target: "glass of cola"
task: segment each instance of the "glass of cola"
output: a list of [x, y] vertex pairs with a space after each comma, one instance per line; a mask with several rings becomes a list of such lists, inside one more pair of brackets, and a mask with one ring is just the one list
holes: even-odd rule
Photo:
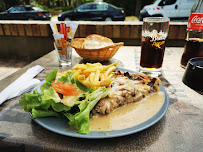
[[153, 76], [160, 76], [162, 73], [162, 65], [164, 56], [165, 48], [165, 41], [168, 35], [169, 25], [170, 20], [169, 18], [161, 17], [148, 17], [143, 19], [142, 34], [141, 56], [140, 59], [140, 66], [139, 71], [142, 73], [149, 74]]

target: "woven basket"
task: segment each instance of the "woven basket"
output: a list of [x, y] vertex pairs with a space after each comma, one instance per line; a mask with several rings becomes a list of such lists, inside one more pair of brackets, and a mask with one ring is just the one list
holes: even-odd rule
[[72, 40], [70, 46], [74, 48], [80, 57], [82, 57], [85, 61], [92, 62], [101, 62], [106, 61], [112, 58], [116, 53], [121, 46], [123, 46], [124, 42], [114, 43], [114, 45], [98, 49], [84, 49], [82, 46], [85, 39], [86, 38], [76, 38]]

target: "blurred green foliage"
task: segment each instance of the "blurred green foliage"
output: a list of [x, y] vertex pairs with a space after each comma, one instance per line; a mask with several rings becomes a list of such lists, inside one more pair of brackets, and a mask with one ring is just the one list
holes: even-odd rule
[[0, 0], [0, 12], [4, 11], [13, 6], [23, 4], [24, 0]]
[[76, 7], [72, 6], [65, 6], [53, 7], [49, 7], [42, 5], [36, 4], [35, 6], [40, 8], [44, 10], [51, 11], [55, 11], [62, 10], [62, 12], [64, 11], [71, 10], [72, 10]]
[[48, 10], [49, 8], [47, 6], [38, 4], [35, 4], [35, 6], [40, 8], [44, 10]]

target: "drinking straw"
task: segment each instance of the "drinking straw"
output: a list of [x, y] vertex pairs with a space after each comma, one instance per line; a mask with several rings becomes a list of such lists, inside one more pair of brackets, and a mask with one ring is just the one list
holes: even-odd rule
[[67, 55], [66, 51], [66, 47], [67, 47], [65, 43], [66, 43], [65, 36], [65, 23], [60, 23], [60, 34], [63, 35], [63, 38], [61, 38], [62, 46], [62, 55], [68, 56]]
[[66, 25], [66, 39], [68, 42], [68, 37], [70, 30], [70, 26], [68, 25]]
[[65, 23], [60, 23], [60, 34], [63, 34], [65, 37]]
[[52, 22], [51, 21], [50, 25], [53, 32], [53, 34], [59, 33], [58, 32], [58, 31], [56, 23]]

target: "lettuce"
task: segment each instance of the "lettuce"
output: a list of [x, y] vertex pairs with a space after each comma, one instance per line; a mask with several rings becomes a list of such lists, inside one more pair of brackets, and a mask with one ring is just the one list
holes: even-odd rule
[[29, 94], [27, 93], [23, 94], [23, 95], [19, 101], [19, 106], [23, 107], [25, 112], [31, 112], [31, 110], [42, 105], [43, 104], [41, 98], [42, 95], [41, 94], [36, 91], [38, 90], [34, 90], [33, 94]]
[[72, 78], [71, 81], [73, 85], [74, 85], [84, 92], [88, 92], [90, 88], [89, 88], [85, 86], [77, 79]]
[[51, 87], [51, 83], [56, 79], [57, 70], [53, 70], [55, 71], [51, 71], [51, 72], [47, 74], [46, 78], [46, 82], [42, 85], [41, 85], [40, 89], [42, 93], [43, 91], [49, 89]]
[[79, 106], [80, 112], [79, 112], [74, 115], [70, 114], [66, 114], [66, 117], [70, 120], [69, 125], [75, 127], [79, 133], [86, 134], [90, 132], [89, 130], [90, 120], [90, 113], [91, 111], [100, 99], [105, 98], [109, 93], [105, 87], [102, 87], [87, 95], [85, 100], [82, 101]]
[[43, 91], [49, 89], [51, 87], [51, 83], [56, 79], [57, 70], [53, 70], [55, 71], [51, 71], [51, 72], [47, 74], [46, 78], [46, 82], [42, 85], [41, 85], [40, 89], [42, 93]]
[[75, 72], [68, 72], [67, 71], [66, 76], [63, 76], [57, 79], [57, 81], [61, 81], [71, 83], [71, 78], [74, 73]]
[[56, 91], [51, 87], [45, 90], [44, 91], [43, 93], [45, 94], [42, 96], [42, 100], [48, 100], [52, 99], [53, 100], [57, 103], [59, 103], [61, 99], [60, 98]]
[[51, 107], [52, 107], [54, 111], [59, 112], [64, 112], [62, 111], [66, 112], [70, 110], [71, 108], [61, 103], [58, 103], [52, 102]]
[[57, 112], [48, 110], [44, 110], [32, 109], [32, 114], [33, 118], [46, 117], [52, 116], [56, 117], [60, 117], [60, 116]]
[[63, 76], [57, 79], [57, 81], [61, 81], [70, 83], [74, 85], [80, 89], [80, 90], [84, 92], [88, 92], [89, 90], [89, 88], [85, 86], [77, 79], [72, 78], [71, 80], [71, 78], [74, 73], [75, 72], [67, 72], [67, 75], [65, 76]]
[[91, 110], [92, 110], [99, 100], [106, 97], [109, 93], [105, 87], [100, 88], [96, 90], [89, 88], [85, 86], [78, 80], [73, 78], [71, 79], [73, 72], [67, 72], [66, 76], [63, 76], [59, 78], [57, 78], [57, 81], [61, 81], [70, 83], [78, 87], [84, 93], [82, 93], [78, 96], [74, 97], [70, 97], [64, 98], [64, 103], [66, 103], [67, 104], [63, 104], [57, 92], [51, 87], [51, 83], [56, 80], [57, 70], [55, 70], [46, 75], [46, 82], [40, 87], [41, 93], [40, 93], [36, 90], [34, 90], [32, 94], [27, 93], [23, 94], [19, 101], [19, 106], [24, 107], [24, 111], [33, 113], [32, 114], [33, 118], [46, 117], [51, 117], [49, 116], [68, 118], [69, 122], [69, 125], [72, 126], [77, 129], [77, 132], [85, 134], [89, 133], [90, 115]]
[[72, 106], [80, 104], [81, 100], [85, 98], [85, 93], [82, 93], [76, 96], [63, 96], [63, 99], [60, 101], [65, 105], [70, 107], [74, 107]]
[[56, 79], [57, 70], [53, 70], [55, 71], [51, 71], [51, 72], [47, 74], [46, 78], [46, 82], [50, 84]]
[[33, 118], [43, 117], [54, 116], [61, 117], [60, 112], [66, 112], [70, 110], [71, 108], [61, 103], [60, 102], [60, 98], [53, 88], [51, 87], [49, 87], [49, 88], [43, 91], [43, 93], [40, 93], [36, 90], [33, 91], [33, 94], [29, 94], [27, 93], [23, 94], [23, 95], [19, 101], [19, 106], [23, 107], [25, 112], [32, 112]]
[[55, 92], [53, 93], [53, 88], [49, 88], [51, 89], [45, 90], [45, 95], [43, 94], [38, 93], [36, 89], [33, 93], [34, 94], [29, 94], [27, 93], [23, 94], [23, 95], [19, 101], [19, 106], [23, 107], [25, 112], [32, 112], [33, 118], [44, 117], [52, 116], [56, 116], [58, 117], [61, 115], [60, 112], [66, 112], [70, 110], [71, 108], [59, 102], [55, 102], [56, 99], [54, 98], [57, 98], [56, 95], [55, 95], [52, 97], [49, 95], [52, 93], [54, 94], [58, 94]]
[[41, 85], [40, 89], [42, 93], [44, 90], [45, 90], [50, 88], [51, 86], [52, 85], [46, 82], [42, 85]]

